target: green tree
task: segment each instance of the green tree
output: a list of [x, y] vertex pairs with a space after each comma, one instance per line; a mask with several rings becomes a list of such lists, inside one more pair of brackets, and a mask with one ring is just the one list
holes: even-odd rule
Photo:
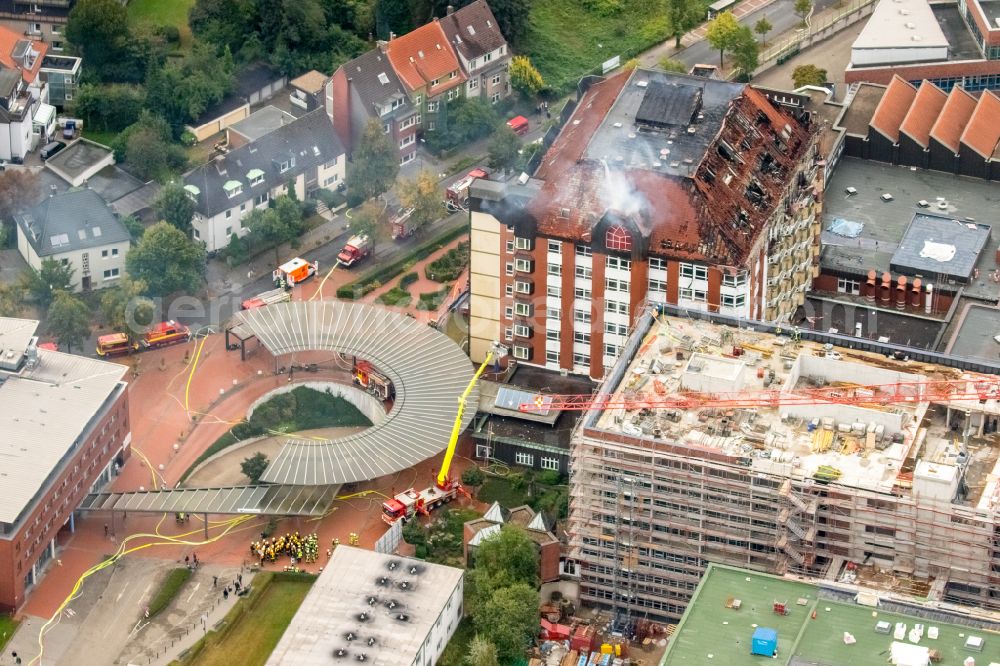
[[410, 5], [407, 0], [375, 0], [375, 22], [376, 32], [379, 39], [388, 40], [391, 32], [398, 36], [408, 33], [415, 27], [413, 23]]
[[49, 307], [53, 300], [55, 293], [59, 291], [72, 292], [74, 287], [73, 276], [75, 269], [71, 266], [52, 259], [43, 259], [39, 269], [29, 267], [22, 275], [20, 279], [20, 285], [28, 294], [33, 302], [44, 308]]
[[193, 229], [192, 222], [195, 211], [196, 204], [180, 182], [172, 181], [163, 188], [154, 204], [154, 209], [160, 220], [166, 221], [183, 232], [190, 237]]
[[100, 307], [105, 320], [112, 330], [123, 332], [132, 337], [144, 330], [152, 323], [155, 311], [155, 304], [143, 295], [147, 290], [146, 284], [140, 280], [135, 280], [127, 276], [120, 280], [118, 284], [113, 287], [102, 290], [100, 302]]
[[440, 218], [442, 209], [442, 195], [437, 181], [431, 172], [423, 171], [413, 179], [402, 181], [398, 188], [398, 197], [404, 208], [414, 208], [411, 218], [414, 229], [419, 230], [425, 225]]
[[761, 36], [762, 45], [766, 47], [766, 38], [768, 33], [773, 29], [773, 25], [768, 21], [766, 17], [761, 17], [754, 25], [753, 29], [755, 33]]
[[452, 104], [449, 110], [451, 115], [451, 125], [448, 131], [452, 138], [452, 142], [456, 144], [468, 143], [490, 135], [499, 126], [503, 124], [495, 107], [490, 102], [483, 98], [462, 98]]
[[90, 324], [91, 314], [89, 309], [83, 301], [66, 291], [60, 290], [55, 292], [54, 298], [48, 311], [47, 324], [60, 345], [65, 347], [67, 351], [72, 352], [73, 346], [79, 346], [90, 336]]
[[477, 634], [472, 640], [469, 645], [469, 651], [465, 659], [466, 666], [499, 666], [496, 646], [495, 646], [487, 639], [482, 636]]
[[135, 242], [139, 240], [145, 231], [145, 227], [140, 220], [133, 216], [127, 216], [121, 219], [122, 223], [128, 231], [133, 242]]
[[822, 69], [812, 64], [799, 65], [793, 70], [792, 77], [795, 87], [800, 88], [808, 85], [821, 86], [827, 83], [828, 77], [827, 69]]
[[485, 473], [478, 467], [474, 466], [468, 468], [461, 473], [461, 480], [463, 485], [475, 488], [483, 485], [485, 481]]
[[356, 235], [367, 236], [372, 244], [372, 257], [375, 257], [378, 244], [385, 241], [390, 236], [389, 221], [386, 211], [386, 205], [380, 201], [369, 200], [353, 211], [351, 215], [350, 226], [351, 233]]
[[710, 45], [720, 53], [720, 68], [724, 67], [724, 54], [732, 51], [739, 38], [740, 25], [731, 12], [726, 11], [720, 14], [708, 24], [706, 37]]
[[261, 477], [264, 473], [269, 463], [268, 457], [263, 452], [257, 452], [253, 455], [244, 459], [241, 463], [241, 471], [250, 481], [254, 485], [258, 484]]
[[0, 316], [7, 317], [18, 317], [24, 308], [25, 294], [23, 286], [17, 282], [0, 284]]
[[671, 34], [675, 40], [675, 48], [679, 49], [681, 45], [681, 39], [686, 32], [697, 26], [702, 17], [703, 5], [693, 0], [668, 0], [667, 12]]
[[376, 119], [371, 119], [366, 126], [358, 146], [353, 155], [351, 167], [348, 171], [346, 181], [348, 191], [354, 194], [361, 201], [373, 198], [386, 192], [392, 186], [399, 171], [399, 154], [397, 148], [383, 131], [381, 123]]
[[76, 92], [72, 103], [73, 113], [84, 121], [84, 126], [107, 132], [118, 132], [137, 121], [145, 101], [145, 91], [139, 86], [128, 84], [108, 84], [102, 85], [82, 84]]
[[125, 5], [117, 0], [79, 0], [70, 12], [65, 34], [67, 39], [86, 62], [88, 74], [102, 80], [107, 80], [113, 76], [113, 72], [129, 55], [128, 45], [130, 38], [130, 33]]
[[226, 46], [220, 56], [206, 44], [197, 44], [191, 54], [179, 62], [171, 62], [162, 67], [150, 68], [146, 82], [146, 108], [155, 109], [168, 122], [172, 137], [180, 137], [185, 125], [199, 118], [206, 108], [221, 101], [232, 90], [234, 83], [234, 70], [233, 57]]
[[289, 242], [298, 236], [301, 226], [301, 210], [295, 202], [290, 201], [287, 196], [276, 198], [274, 208], [260, 209], [253, 209], [244, 219], [244, 225], [248, 228], [253, 239], [258, 240], [265, 246], [273, 246], [275, 254], [275, 262], [279, 262], [279, 253], [281, 244]]
[[474, 621], [478, 634], [495, 646], [500, 663], [511, 664], [523, 657], [525, 650], [532, 641], [537, 631], [539, 602], [538, 592], [532, 587], [524, 583], [517, 583], [510, 586], [496, 589], [486, 601], [476, 610]]
[[801, 25], [805, 25], [806, 18], [811, 12], [813, 8], [813, 4], [812, 0], [795, 0], [794, 5], [794, 12], [801, 20]]
[[663, 57], [658, 64], [660, 69], [666, 72], [685, 74], [689, 71], [687, 66], [682, 61], [667, 57]]
[[476, 549], [474, 565], [477, 571], [481, 571], [491, 579], [495, 585], [520, 583], [535, 586], [538, 580], [538, 552], [534, 543], [523, 529], [515, 525], [509, 524], [503, 526], [499, 534], [482, 542]]
[[541, 75], [531, 62], [527, 56], [514, 56], [511, 60], [509, 67], [509, 74], [511, 86], [527, 98], [532, 97], [540, 92], [544, 86], [544, 81]]
[[129, 251], [126, 257], [126, 265], [128, 272], [134, 279], [141, 280], [147, 285], [146, 293], [153, 296], [165, 296], [179, 291], [194, 292], [199, 288], [205, 267], [206, 255], [203, 245], [189, 239], [185, 234], [168, 223], [162, 221], [149, 227], [138, 244]]
[[494, 133], [488, 148], [488, 166], [495, 170], [507, 170], [513, 168], [518, 162], [520, 155], [521, 143], [517, 134], [506, 125], [501, 125]]
[[732, 49], [733, 59], [734, 65], [748, 81], [758, 65], [759, 50], [760, 46], [749, 27], [741, 26], [737, 33]]
[[530, 13], [531, 0], [491, 0], [489, 4], [499, 27], [507, 41], [515, 45], [520, 45], [528, 32]]
[[170, 127], [162, 118], [144, 110], [138, 120], [123, 131], [116, 139], [113, 146], [117, 161], [123, 161], [132, 173], [143, 180], [160, 179], [167, 179], [171, 173], [181, 171], [186, 164], [186, 157], [182, 148], [173, 143]]

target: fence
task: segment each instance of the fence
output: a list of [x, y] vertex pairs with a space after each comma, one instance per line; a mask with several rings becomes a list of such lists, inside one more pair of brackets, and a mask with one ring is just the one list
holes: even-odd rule
[[782, 64], [802, 50], [819, 42], [844, 29], [871, 14], [877, 4], [878, 0], [853, 0], [848, 8], [839, 14], [829, 18], [818, 24], [808, 22], [807, 27], [800, 30], [794, 35], [772, 45], [761, 53], [759, 57], [759, 66], [755, 73], [759, 73], [776, 65]]

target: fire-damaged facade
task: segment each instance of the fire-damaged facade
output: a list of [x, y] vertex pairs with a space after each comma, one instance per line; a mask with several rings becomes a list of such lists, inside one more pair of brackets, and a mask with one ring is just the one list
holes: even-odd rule
[[503, 340], [516, 361], [600, 378], [615, 361], [637, 315], [648, 301], [777, 322], [789, 322], [814, 277], [819, 258], [819, 214], [825, 167], [807, 116], [789, 114], [752, 87], [724, 81], [638, 69], [596, 81], [584, 91], [533, 175], [507, 183], [476, 181], [471, 191], [472, 262], [470, 324], [470, 353], [481, 360], [493, 339]]

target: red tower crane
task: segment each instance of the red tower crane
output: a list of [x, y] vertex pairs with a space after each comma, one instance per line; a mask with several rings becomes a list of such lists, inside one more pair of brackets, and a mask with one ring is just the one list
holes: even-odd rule
[[877, 406], [903, 403], [969, 401], [985, 402], [992, 399], [1000, 399], [1000, 378], [980, 375], [958, 379], [866, 385], [851, 385], [793, 389], [729, 392], [708, 392], [684, 391], [673, 393], [631, 393], [625, 390], [620, 394], [604, 395], [580, 394], [538, 395], [533, 402], [519, 405], [520, 411], [564, 410], [587, 411], [594, 409], [635, 409], [766, 408], [779, 408], [785, 406], [823, 404], [849, 404], [861, 406]]

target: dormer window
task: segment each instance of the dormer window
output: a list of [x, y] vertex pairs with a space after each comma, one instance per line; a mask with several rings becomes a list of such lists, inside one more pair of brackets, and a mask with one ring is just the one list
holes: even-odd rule
[[184, 189], [188, 196], [190, 198], [197, 203], [198, 198], [200, 194], [200, 189], [196, 186], [189, 184], [184, 185]]
[[292, 156], [286, 160], [282, 161], [279, 165], [279, 169], [280, 173], [284, 173], [291, 168], [295, 166], [295, 160], [294, 156]]
[[247, 174], [247, 178], [251, 187], [255, 186], [264, 182], [264, 171], [257, 169], [251, 169]]
[[457, 70], [456, 71], [452, 71], [449, 76], [449, 79], [453, 79], [456, 78], [458, 73]]
[[241, 181], [231, 180], [224, 184], [223, 188], [226, 193], [228, 198], [233, 198], [242, 193], [242, 185]]
[[435, 79], [431, 81], [431, 86], [433, 87], [438, 85], [440, 80], [441, 79]]

